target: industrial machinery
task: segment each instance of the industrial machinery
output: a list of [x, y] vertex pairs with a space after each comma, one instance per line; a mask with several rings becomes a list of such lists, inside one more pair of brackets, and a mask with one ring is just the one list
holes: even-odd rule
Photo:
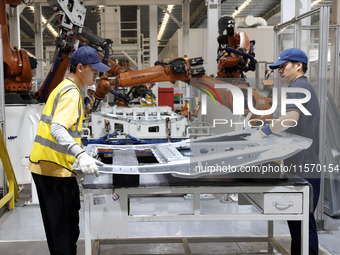
[[255, 54], [253, 49], [256, 41], [250, 41], [246, 33], [244, 32], [235, 32], [235, 21], [232, 17], [228, 16], [222, 16], [219, 20], [218, 24], [219, 30], [219, 36], [217, 39], [219, 45], [217, 53], [218, 70], [217, 75], [218, 78], [245, 78], [244, 73], [250, 70], [255, 71], [257, 61], [255, 59]]
[[[277, 160], [282, 160], [307, 148], [312, 144], [312, 140], [284, 132], [278, 133], [256, 142], [248, 141], [249, 134], [257, 131], [252, 129], [228, 133], [219, 135], [187, 140], [178, 143], [135, 145], [119, 145], [89, 144], [86, 148], [86, 152], [104, 163], [104, 165], [99, 167], [99, 172], [114, 174], [171, 174], [178, 177], [187, 178], [195, 178], [212, 174], [216, 175], [227, 174], [244, 173], [243, 178], [250, 178], [251, 174], [257, 175], [262, 174], [261, 179], [266, 172], [275, 174], [279, 176], [281, 172], [289, 172], [289, 169], [279, 166], [273, 167], [269, 169], [261, 165], [265, 163]], [[75, 169], [79, 168], [77, 160], [73, 166]]]
[[0, 0], [1, 7], [0, 14], [1, 15], [0, 22], [2, 29], [2, 35], [4, 58], [4, 74], [6, 97], [6, 103], [11, 104], [29, 104], [36, 103], [36, 99], [40, 102], [45, 102], [49, 94], [64, 78], [67, 69], [69, 65], [69, 55], [78, 47], [79, 41], [76, 36], [82, 31], [86, 13], [86, 10], [83, 2], [79, 1], [67, 1], [48, 0], [49, 4], [53, 6], [55, 10], [59, 12], [56, 19], [56, 23], [60, 31], [60, 35], [57, 39], [56, 46], [56, 56], [54, 64], [41, 88], [37, 91], [33, 97], [30, 92], [32, 88], [32, 69], [36, 67], [36, 62], [33, 58], [29, 58], [26, 51], [23, 49], [20, 50], [15, 46], [13, 51], [10, 46], [6, 18], [6, 4], [15, 7], [23, 3], [21, 0]]
[[[60, 31], [56, 46], [56, 58], [52, 67], [45, 81], [39, 90], [35, 94], [36, 99], [40, 102], [44, 102], [50, 93], [63, 79], [69, 63], [69, 57], [77, 48], [80, 41], [83, 43], [99, 48], [100, 47], [105, 50], [104, 54], [99, 53], [101, 59], [108, 64], [112, 68], [107, 74], [114, 77], [110, 80], [106, 76], [102, 76], [99, 81], [95, 95], [96, 100], [93, 108], [96, 109], [103, 98], [110, 92], [120, 97], [123, 105], [127, 105], [132, 98], [141, 95], [142, 89], [134, 88], [128, 97], [118, 93], [110, 87], [113, 86], [115, 90], [119, 87], [133, 87], [137, 85], [153, 82], [169, 81], [173, 83], [177, 81], [182, 81], [192, 85], [205, 92], [209, 93], [222, 104], [233, 111], [233, 103], [232, 94], [229, 90], [221, 88], [215, 90], [214, 85], [223, 83], [205, 75], [205, 71], [202, 66], [203, 62], [202, 58], [194, 58], [190, 59], [186, 57], [172, 59], [168, 61], [156, 61], [155, 66], [141, 70], [129, 70], [125, 71], [115, 62], [109, 59], [109, 46], [112, 42], [107, 39], [103, 39], [97, 36], [83, 26], [86, 14], [86, 10], [83, 2], [74, 1], [70, 1], [49, 0], [48, 2], [58, 13], [56, 20], [56, 24]], [[219, 72], [217, 77], [232, 77], [233, 79], [244, 78], [243, 71], [254, 70], [256, 61], [253, 56], [253, 48], [245, 33], [234, 33], [233, 18], [222, 17], [219, 23], [220, 35], [218, 39], [219, 43]], [[253, 97], [254, 107], [259, 110], [271, 108], [271, 99], [264, 97], [254, 90]], [[247, 86], [243, 80], [239, 81], [235, 83], [241, 88], [247, 101]], [[254, 115], [252, 118], [261, 119], [266, 119], [272, 116], [258, 116]], [[248, 108], [245, 110], [245, 117], [249, 112]], [[227, 35], [222, 34], [227, 29]], [[188, 132], [183, 136], [188, 138]], [[103, 126], [104, 130], [107, 130], [107, 126]], [[19, 1], [14, 3], [19, 5]]]
[[[56, 20], [56, 24], [60, 31], [60, 35], [57, 39], [56, 48], [56, 58], [52, 67], [45, 81], [39, 90], [35, 94], [35, 98], [40, 102], [45, 102], [49, 94], [64, 78], [69, 62], [69, 56], [74, 50], [78, 48], [79, 41], [96, 47], [100, 47], [105, 50], [105, 55], [99, 54], [103, 61], [112, 67], [108, 74], [117, 78], [109, 82], [116, 88], [133, 86], [153, 82], [169, 81], [173, 82], [180, 80], [189, 83], [192, 77], [205, 77], [203, 67], [196, 67], [203, 63], [202, 58], [187, 59], [186, 57], [182, 58], [176, 58], [169, 61], [156, 61], [155, 66], [143, 70], [139, 70], [129, 74], [125, 73], [119, 65], [108, 58], [109, 54], [109, 46], [112, 41], [98, 37], [89, 30], [83, 27], [86, 14], [86, 10], [83, 2], [79, 1], [69, 1], [49, 0], [48, 2], [58, 13]], [[224, 16], [219, 21], [219, 35], [218, 40], [219, 44], [218, 53], [219, 69], [217, 75], [218, 78], [244, 78], [243, 72], [250, 70], [254, 71], [256, 62], [254, 58], [253, 48], [254, 42], [249, 40], [246, 34], [242, 32], [239, 33], [234, 31], [234, 20], [230, 17]], [[25, 50], [10, 50], [5, 14], [4, 12], [1, 17], [4, 51], [12, 54], [4, 54], [5, 72], [5, 83], [6, 91], [29, 91], [31, 87], [32, 74], [28, 56]], [[105, 94], [114, 91], [103, 87], [101, 83], [96, 94], [96, 98], [101, 100]], [[5, 4], [17, 5], [21, 4], [21, 0], [2, 0], [2, 12], [6, 11]], [[266, 107], [270, 104], [270, 99], [267, 99], [265, 103]], [[223, 33], [227, 30], [227, 34]], [[257, 99], [257, 95], [253, 96]]]
[[[98, 50], [98, 54], [103, 63], [105, 63], [112, 68], [106, 73], [111, 76], [116, 76], [125, 71], [114, 61], [109, 58], [110, 51], [112, 51], [111, 47], [112, 41], [109, 39], [105, 39], [101, 38], [95, 34], [89, 29], [83, 26], [84, 24], [86, 13], [84, 2], [80, 1], [71, 1], [49, 0], [48, 2], [58, 13], [56, 20], [56, 24], [60, 31], [60, 35], [57, 39], [56, 46], [56, 57], [53, 62], [54, 63], [43, 84], [35, 94], [35, 98], [40, 102], [45, 102], [53, 89], [64, 79], [66, 71], [69, 65], [69, 56], [82, 44], [90, 45]], [[114, 91], [110, 91], [124, 99], [124, 96]], [[126, 71], [133, 70], [128, 67]], [[104, 53], [99, 50], [100, 48]]]
[[[17, 46], [15, 46], [13, 51], [10, 46], [7, 24], [6, 4], [10, 4], [13, 8], [22, 3], [22, 0], [0, 0], [0, 21], [2, 33], [3, 54], [4, 72], [5, 97], [6, 103], [16, 103], [14, 104], [22, 103], [23, 99], [21, 98], [26, 98], [27, 102], [31, 102], [35, 100], [31, 97], [29, 92], [32, 88], [32, 69], [29, 57], [27, 53], [23, 48], [19, 50]], [[34, 67], [33, 61], [32, 63], [33, 67]]]
[[[185, 56], [184, 58], [177, 58], [167, 61], [157, 61], [155, 66], [149, 68], [122, 73], [110, 80], [106, 77], [102, 76], [99, 81], [95, 94], [95, 99], [94, 108], [96, 109], [100, 102], [110, 91], [112, 86], [125, 87], [129, 87], [144, 83], [153, 82], [169, 81], [173, 83], [179, 80], [189, 84], [213, 95], [216, 100], [230, 109], [233, 110], [233, 105], [232, 94], [230, 90], [221, 88], [215, 89], [215, 84], [228, 84], [222, 80], [216, 79], [205, 75], [205, 69], [200, 66], [204, 63], [202, 58], [197, 58], [189, 59]], [[271, 107], [272, 99], [263, 96], [257, 92], [253, 91], [253, 97], [254, 107], [259, 110], [270, 109]], [[247, 98], [248, 85], [242, 80], [236, 79], [235, 82], [241, 82], [238, 86], [242, 91], [246, 98]], [[271, 115], [266, 115], [262, 116], [254, 115], [252, 118], [265, 120], [271, 118]], [[246, 109], [245, 116], [249, 113], [249, 109]]]
[[[101, 108], [101, 112], [92, 112], [92, 134], [86, 134], [86, 139], [93, 139], [101, 142], [108, 143], [113, 140], [120, 138], [120, 140], [131, 142], [127, 137], [131, 136], [138, 139], [149, 139], [153, 136], [158, 139], [169, 140], [174, 139], [187, 138], [195, 136], [212, 134], [212, 127], [204, 123], [190, 123], [190, 119], [185, 116], [176, 116], [172, 113], [167, 113], [162, 115], [163, 110], [149, 109], [138, 110], [133, 108], [125, 110], [119, 115], [117, 110], [109, 107]], [[232, 111], [234, 108], [232, 91], [222, 86], [228, 84], [225, 81], [213, 78], [205, 75], [205, 69], [202, 67], [203, 61], [202, 57], [190, 59], [185, 56], [182, 58], [177, 58], [166, 61], [156, 61], [155, 66], [140, 70], [135, 70], [127, 72], [123, 72], [116, 76], [110, 79], [106, 76], [102, 76], [99, 81], [95, 94], [94, 111], [98, 108], [99, 104], [111, 90], [111, 86], [118, 87], [132, 87], [141, 84], [153, 82], [169, 81], [173, 83], [180, 80], [212, 96], [222, 104]], [[263, 96], [257, 92], [253, 90], [251, 99], [256, 110], [266, 110], [271, 108], [272, 99]], [[245, 97], [245, 106], [244, 116], [248, 115], [250, 111], [246, 103], [248, 100], [248, 87], [243, 80], [235, 79], [238, 82], [243, 82], [237, 86], [242, 92]], [[253, 115], [252, 119], [264, 120], [271, 119], [272, 115]], [[222, 85], [217, 88], [214, 87], [217, 85]], [[117, 134], [119, 131], [123, 136]]]
[[[67, 1], [49, 0], [48, 2], [55, 10], [59, 12], [56, 19], [56, 23], [60, 31], [60, 35], [56, 44], [56, 58], [52, 67], [45, 81], [39, 90], [35, 94], [36, 99], [40, 102], [44, 102], [47, 98], [49, 94], [64, 78], [69, 62], [69, 56], [78, 46], [80, 40], [84, 43], [97, 47], [100, 47], [105, 50], [105, 55], [99, 54], [103, 61], [107, 63], [111, 68], [107, 75], [115, 77], [109, 83], [105, 76], [100, 79], [95, 95], [96, 101], [94, 106], [94, 110], [108, 92], [116, 93], [110, 86], [114, 86], [115, 90], [119, 87], [130, 87], [151, 82], [169, 81], [173, 83], [179, 80], [190, 84], [190, 79], [195, 78], [202, 78], [209, 79], [210, 77], [204, 75], [206, 71], [200, 66], [204, 63], [202, 58], [177, 58], [167, 61], [156, 61], [155, 66], [142, 70], [125, 72], [118, 64], [108, 58], [109, 54], [109, 46], [112, 42], [107, 39], [105, 40], [95, 35], [83, 26], [86, 14], [86, 10], [83, 2], [75, 1]], [[219, 58], [219, 71], [217, 77], [222, 77], [243, 78], [243, 71], [254, 70], [256, 61], [253, 56], [253, 48], [245, 33], [234, 33], [234, 22], [232, 18], [228, 17], [222, 17], [219, 22], [219, 48], [218, 52]], [[27, 90], [31, 89], [31, 80], [32, 76], [27, 55], [24, 50], [14, 52], [10, 50], [9, 46], [5, 15], [2, 15], [4, 45], [5, 50], [10, 51], [15, 55], [20, 57], [12, 57], [11, 60], [5, 60], [5, 80], [6, 88], [10, 88], [18, 90], [23, 89]], [[259, 93], [255, 92], [253, 94], [256, 103], [256, 107], [270, 109], [271, 99], [263, 97]], [[214, 88], [207, 81], [205, 89], [214, 93]], [[128, 97], [115, 93], [127, 104]], [[21, 62], [23, 63], [21, 69], [16, 70], [13, 63], [18, 63], [19, 68]], [[230, 98], [230, 96], [224, 96], [224, 93], [231, 94], [227, 91], [225, 92], [220, 90], [221, 97]], [[6, 2], [17, 5], [22, 2], [17, 0]], [[221, 102], [229, 108], [231, 104], [225, 100]], [[269, 116], [254, 116], [254, 118], [266, 118]], [[213, 93], [216, 98], [221, 101], [220, 96]], [[238, 84], [242, 89], [246, 89], [243, 84]], [[227, 35], [222, 34], [227, 29]], [[13, 83], [21, 85], [14, 86]], [[1, 3], [5, 5], [5, 0]]]
[[69, 65], [69, 58], [73, 51], [77, 49], [79, 44], [78, 33], [81, 33], [84, 24], [86, 13], [86, 9], [83, 1], [68, 1], [48, 0], [48, 3], [59, 13], [56, 18], [56, 24], [60, 31], [60, 35], [57, 39], [56, 44], [56, 52], [53, 66], [51, 68], [43, 84], [38, 91], [35, 92], [35, 98], [40, 102], [45, 102], [52, 91], [64, 78], [67, 69]]
[[118, 107], [102, 106], [100, 111], [91, 113], [91, 128], [83, 128], [83, 143], [87, 145], [95, 143], [108, 144], [143, 144], [148, 143], [177, 142], [189, 138], [200, 136], [209, 136], [215, 134], [215, 129], [212, 125], [207, 123], [189, 120], [184, 116], [178, 114], [172, 111], [171, 107], [167, 106], [149, 107]]
[[[96, 90], [95, 97], [94, 109], [96, 109], [101, 101], [111, 90], [111, 86], [117, 87], [128, 87], [151, 82], [156, 82], [169, 81], [173, 83], [177, 81], [182, 81], [191, 85], [211, 95], [222, 104], [233, 111], [233, 104], [232, 93], [227, 89], [220, 88], [215, 90], [215, 84], [220, 84], [231, 83], [239, 87], [242, 91], [245, 97], [245, 101], [248, 101], [248, 95], [247, 91], [249, 86], [245, 81], [245, 77], [244, 72], [255, 70], [256, 64], [255, 55], [253, 51], [254, 41], [250, 41], [244, 32], [239, 33], [234, 31], [234, 18], [227, 16], [223, 16], [219, 21], [219, 35], [218, 40], [219, 44], [218, 53], [218, 70], [217, 77], [220, 80], [216, 80], [209, 76], [205, 75], [205, 71], [202, 66], [203, 60], [201, 57], [189, 59], [187, 56], [176, 58], [166, 61], [156, 61], [155, 66], [145, 69], [121, 73], [110, 80], [104, 76], [100, 79]], [[253, 91], [253, 96], [254, 108], [260, 110], [271, 109], [272, 99], [261, 95], [260, 93]], [[272, 115], [254, 115], [250, 118], [264, 120], [272, 118]], [[248, 116], [249, 110], [247, 104], [245, 103], [246, 109], [244, 116]]]

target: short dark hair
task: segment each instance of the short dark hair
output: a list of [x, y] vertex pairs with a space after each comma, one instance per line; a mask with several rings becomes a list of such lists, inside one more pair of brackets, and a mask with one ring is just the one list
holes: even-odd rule
[[70, 73], [75, 73], [76, 71], [77, 64], [70, 64]]
[[[76, 71], [77, 65], [79, 64], [70, 64], [70, 71], [71, 73], [75, 73]], [[81, 64], [85, 67], [89, 64]]]
[[[302, 62], [301, 61], [302, 65], [302, 70], [305, 74], [307, 72], [308, 68], [307, 64]], [[289, 61], [294, 65], [300, 61]]]

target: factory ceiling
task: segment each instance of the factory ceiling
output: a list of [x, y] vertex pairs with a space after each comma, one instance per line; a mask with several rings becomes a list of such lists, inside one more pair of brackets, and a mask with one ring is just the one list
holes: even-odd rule
[[[145, 38], [149, 38], [149, 10], [148, 5], [134, 5], [138, 1], [124, 0], [85, 0], [86, 11], [85, 26], [97, 34], [98, 23], [100, 22], [100, 9], [107, 4], [112, 5], [121, 5], [121, 18], [122, 22], [127, 21], [132, 21], [136, 20], [137, 12], [137, 8], [140, 8], [141, 18], [141, 32]], [[34, 14], [32, 10], [29, 6], [35, 3], [42, 3], [42, 14], [47, 20], [55, 14], [50, 5], [48, 5], [46, 0], [27, 0], [27, 6], [20, 15], [21, 41], [21, 46], [33, 54], [35, 54], [34, 43], [34, 33], [32, 24], [34, 23]], [[280, 21], [280, 0], [252, 0], [249, 4], [237, 17], [245, 17], [249, 15], [256, 17], [263, 17], [267, 22], [271, 26], [277, 25]], [[207, 13], [206, 0], [190, 0], [190, 28], [195, 28], [206, 27]], [[232, 15], [235, 10], [240, 7], [244, 0], [221, 0], [221, 15]], [[179, 27], [174, 20], [170, 19], [167, 25], [161, 40], [159, 42], [159, 52], [164, 46], [176, 31]], [[156, 1], [152, 0], [140, 0], [138, 4], [146, 4], [155, 3], [159, 4], [158, 13], [158, 27], [161, 24], [165, 13], [166, 4], [171, 2], [163, 0]], [[54, 45], [55, 36], [46, 28], [43, 35], [44, 41], [44, 46]], [[182, 19], [182, 5], [175, 5], [172, 11], [173, 16], [180, 22]], [[332, 4], [332, 0], [324, 1], [314, 7]], [[133, 31], [122, 32], [122, 37], [130, 37]], [[180, 2], [180, 0], [173, 0], [172, 2]], [[124, 28], [129, 28], [128, 26]]]

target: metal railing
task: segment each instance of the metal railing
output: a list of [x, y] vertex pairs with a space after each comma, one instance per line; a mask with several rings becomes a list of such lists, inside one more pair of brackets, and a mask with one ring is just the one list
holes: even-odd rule
[[18, 191], [19, 189], [18, 185], [12, 165], [10, 159], [5, 143], [2, 133], [1, 128], [0, 131], [0, 156], [6, 175], [8, 182], [8, 192], [0, 201], [0, 208], [2, 208], [8, 201], [9, 203], [9, 209], [14, 211], [15, 207], [15, 199], [19, 199], [19, 195]]
[[[0, 174], [3, 175], [3, 183], [0, 184], [0, 188], [3, 184], [3, 192], [2, 197], [0, 200], [0, 209], [9, 202], [9, 209], [14, 211], [15, 203], [15, 199], [19, 198], [18, 185], [16, 179], [10, 159], [2, 132], [5, 128], [5, 105], [4, 98], [5, 100], [4, 92], [4, 88], [3, 57], [2, 38], [0, 33], [0, 100], [0, 156], [3, 168], [4, 168], [4, 172], [0, 169]], [[4, 173], [6, 173], [7, 180], [6, 180]], [[8, 190], [7, 187], [7, 182], [8, 180]], [[0, 29], [1, 31], [1, 24]]]

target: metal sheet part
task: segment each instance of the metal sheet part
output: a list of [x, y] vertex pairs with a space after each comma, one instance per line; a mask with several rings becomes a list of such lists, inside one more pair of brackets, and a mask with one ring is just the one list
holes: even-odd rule
[[[86, 147], [86, 152], [90, 155], [106, 163], [98, 168], [100, 172], [116, 174], [171, 174], [178, 177], [194, 178], [206, 175], [217, 174], [226, 174], [238, 172], [243, 168], [247, 166], [254, 166], [269, 162], [284, 159], [297, 153], [311, 146], [312, 140], [307, 138], [302, 137], [283, 132], [269, 136], [256, 142], [248, 141], [249, 135], [257, 130], [243, 130], [214, 136], [191, 139], [176, 143], [151, 144], [143, 145], [115, 145], [91, 144]], [[75, 170], [79, 168], [77, 160], [74, 165]]]

